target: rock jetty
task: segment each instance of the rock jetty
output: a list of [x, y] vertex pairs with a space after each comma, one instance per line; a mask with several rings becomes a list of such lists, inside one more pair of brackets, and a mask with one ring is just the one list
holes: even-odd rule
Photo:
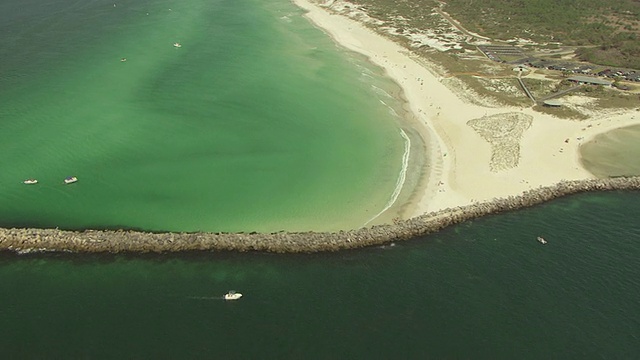
[[134, 231], [89, 230], [81, 231], [66, 231], [54, 229], [0, 229], [0, 250], [9, 250], [21, 253], [52, 251], [97, 253], [101, 252], [116, 253], [132, 253], [202, 251], [258, 251], [280, 253], [304, 253], [336, 251], [378, 245], [413, 238], [438, 231], [455, 224], [487, 215], [510, 211], [540, 204], [564, 196], [583, 192], [621, 190], [640, 190], [640, 177], [621, 177], [617, 178], [564, 181], [552, 186], [539, 188], [527, 191], [518, 196], [500, 198], [487, 202], [446, 209], [386, 225], [379, 225], [355, 230], [332, 232], [227, 233], [153, 233]]

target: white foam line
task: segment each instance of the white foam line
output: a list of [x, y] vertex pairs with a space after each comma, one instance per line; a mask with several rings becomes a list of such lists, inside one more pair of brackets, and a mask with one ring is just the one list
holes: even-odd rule
[[399, 117], [397, 113], [393, 108], [383, 101], [384, 100], [379, 99], [379, 102], [386, 106], [389, 110], [391, 115], [398, 117]]
[[393, 206], [393, 205], [397, 200], [405, 183], [409, 160], [410, 154], [411, 142], [409, 138], [406, 134], [403, 129], [400, 129], [400, 134], [405, 140], [405, 149], [403, 154], [402, 163], [402, 167], [394, 190], [389, 201], [383, 209], [377, 214], [366, 222], [363, 226], [367, 225]]
[[371, 75], [367, 73], [363, 72], [361, 72], [361, 74], [363, 77], [367, 77], [373, 79], [375, 78]]
[[376, 93], [381, 93], [387, 97], [388, 98], [392, 98], [394, 97], [381, 88], [376, 86], [372, 84], [370, 86], [373, 88]]

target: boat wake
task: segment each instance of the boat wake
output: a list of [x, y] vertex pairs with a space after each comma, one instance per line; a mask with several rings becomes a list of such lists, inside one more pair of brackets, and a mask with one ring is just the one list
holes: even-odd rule
[[189, 296], [188, 299], [197, 300], [224, 300], [224, 297], [222, 296], [211, 297], [195, 296]]
[[370, 223], [394, 205], [400, 194], [405, 182], [407, 173], [410, 154], [411, 143], [410, 139], [404, 131], [403, 129], [400, 129], [400, 135], [404, 138], [405, 142], [405, 147], [402, 159], [402, 167], [393, 192], [390, 199], [382, 210], [377, 214], [366, 222], [364, 226], [368, 225]]

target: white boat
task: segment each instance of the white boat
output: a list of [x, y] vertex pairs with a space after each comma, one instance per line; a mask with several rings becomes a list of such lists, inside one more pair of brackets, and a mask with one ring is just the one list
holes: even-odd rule
[[226, 294], [224, 295], [224, 299], [227, 300], [236, 300], [242, 297], [242, 294], [236, 292], [232, 290]]
[[38, 180], [34, 179], [28, 179], [23, 181], [24, 184], [37, 184], [38, 182]]
[[173, 44], [174, 47], [179, 48], [182, 46], [180, 43], [177, 42]]
[[69, 177], [68, 177], [64, 179], [64, 183], [67, 184], [69, 184], [74, 183], [78, 181], [77, 177], [73, 176]]
[[540, 237], [537, 237], [537, 241], [541, 243], [542, 244], [547, 244], [547, 242], [544, 238]]

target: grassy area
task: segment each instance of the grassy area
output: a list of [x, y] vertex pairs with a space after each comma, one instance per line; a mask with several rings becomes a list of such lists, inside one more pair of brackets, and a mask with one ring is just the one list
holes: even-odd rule
[[576, 120], [585, 120], [589, 117], [573, 109], [564, 106], [558, 107], [550, 107], [538, 104], [533, 107], [534, 110], [543, 113], [549, 114], [560, 118]]
[[496, 103], [509, 106], [517, 106], [521, 107], [530, 106], [531, 102], [518, 85], [516, 78], [508, 79], [488, 79], [466, 75], [456, 76], [470, 89], [476, 93], [488, 98]]
[[[610, 66], [640, 69], [640, 2], [633, 0], [602, 1], [598, 0], [444, 0], [442, 9], [448, 13], [470, 31], [498, 40], [528, 39], [543, 44], [549, 49], [557, 48], [559, 44], [576, 47], [578, 55], [584, 60], [592, 63]], [[434, 28], [443, 21], [441, 17], [434, 15], [433, 9], [440, 8], [441, 3], [433, 0], [350, 0], [360, 5], [372, 16], [400, 28]]]
[[[569, 0], [558, 2], [554, 0], [447, 0], [441, 2], [432, 0], [346, 0], [377, 21], [368, 25], [436, 65], [435, 69], [451, 89], [457, 90], [471, 102], [485, 97], [490, 103], [524, 107], [531, 106], [531, 102], [524, 94], [517, 83], [513, 65], [488, 60], [476, 47], [477, 39], [454, 29], [452, 25], [438, 9], [445, 11], [469, 31], [494, 39], [493, 44], [513, 42], [518, 38], [537, 42], [522, 47], [523, 51], [531, 56], [546, 58], [571, 56], [576, 48], [584, 59], [601, 64], [640, 68], [640, 42], [635, 37], [640, 34], [640, 2], [636, 0], [619, 0], [614, 4], [597, 0]], [[536, 98], [540, 99], [575, 86], [567, 81], [559, 72], [536, 69], [536, 73], [543, 75], [548, 79], [522, 78]], [[586, 86], [572, 93], [601, 99], [602, 107], [633, 107], [638, 105], [638, 96], [627, 96], [629, 91], [611, 90], [603, 91], [599, 88]], [[409, 34], [421, 33], [445, 42], [450, 41], [453, 33], [458, 36], [454, 42], [463, 48], [440, 51], [431, 46], [422, 45]], [[566, 118], [583, 119], [587, 116], [575, 109], [534, 106], [535, 110]], [[384, 29], [394, 29], [395, 35], [390, 34]], [[512, 60], [506, 55], [499, 55], [506, 60]], [[613, 59], [602, 60], [605, 55]]]
[[599, 108], [621, 109], [622, 108], [631, 109], [636, 108], [640, 108], [640, 97], [638, 94], [626, 93], [614, 90], [607, 89], [596, 96], [596, 103]]
[[444, 10], [470, 30], [493, 38], [506, 40], [516, 38], [530, 39], [540, 43], [560, 43], [564, 45], [579, 46], [578, 53], [584, 60], [597, 64], [640, 69], [640, 3], [636, 0], [603, 1], [599, 0], [567, 0], [563, 1], [549, 0], [446, 0]]
[[556, 89], [557, 83], [556, 81], [536, 79], [526, 78], [522, 78], [523, 82], [536, 99], [545, 97], [550, 95], [557, 91]]
[[[496, 103], [513, 106], [530, 106], [531, 102], [521, 90], [517, 84], [516, 75], [511, 66], [504, 66], [504, 65], [480, 59], [462, 59], [449, 53], [428, 51], [429, 50], [418, 50], [415, 52], [429, 58], [430, 61], [444, 68], [448, 72], [448, 76], [454, 76], [463, 83], [470, 90]], [[510, 85], [519, 90], [515, 92], [496, 91], [492, 89], [493, 86], [488, 86], [488, 81], [476, 75], [498, 78], [507, 85]], [[487, 64], [491, 64], [489, 68]]]

